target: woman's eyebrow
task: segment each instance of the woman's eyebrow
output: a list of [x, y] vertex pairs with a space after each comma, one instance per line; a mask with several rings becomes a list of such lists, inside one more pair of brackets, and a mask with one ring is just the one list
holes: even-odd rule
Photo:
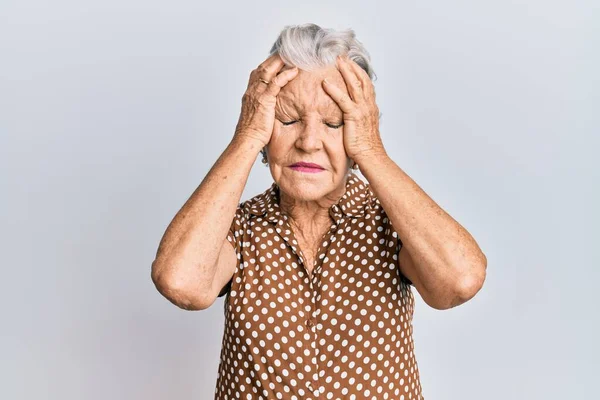
[[282, 102], [288, 104], [295, 104], [294, 98], [293, 94], [289, 93], [284, 93], [280, 92], [277, 96], [277, 100], [278, 102]]
[[[291, 99], [284, 97], [278, 97], [277, 102], [276, 112], [285, 114], [289, 113], [286, 111], [294, 112], [300, 115], [304, 112], [305, 108], [301, 104], [296, 102]], [[343, 118], [343, 113], [339, 106], [335, 103], [331, 103], [323, 106], [318, 107], [319, 111], [323, 111], [321, 115], [325, 118], [330, 118], [339, 119]]]
[[342, 118], [343, 116], [343, 112], [340, 107], [336, 104], [331, 104], [333, 105], [329, 105], [326, 109], [326, 115], [331, 117], [338, 118]]

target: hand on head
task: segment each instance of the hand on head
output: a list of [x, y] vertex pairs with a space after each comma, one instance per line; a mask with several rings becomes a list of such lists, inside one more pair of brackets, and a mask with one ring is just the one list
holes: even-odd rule
[[278, 54], [274, 54], [261, 63], [256, 69], [251, 72], [247, 89], [242, 98], [242, 107], [239, 119], [236, 128], [235, 135], [240, 136], [249, 137], [257, 140], [265, 146], [269, 143], [273, 130], [275, 119], [275, 108], [277, 96], [283, 86], [284, 86], [297, 75], [298, 71], [297, 67], [290, 68], [285, 66], [284, 62]]

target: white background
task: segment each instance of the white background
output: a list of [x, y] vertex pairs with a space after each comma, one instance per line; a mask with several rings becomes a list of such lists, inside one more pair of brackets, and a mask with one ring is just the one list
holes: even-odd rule
[[[109, 0], [92, 2], [3, 0], [0, 6], [0, 237], [2, 254], [0, 399], [212, 399], [223, 330], [223, 298], [206, 311], [191, 312], [178, 309], [157, 292], [150, 278], [150, 267], [164, 230], [232, 138], [250, 71], [263, 61], [283, 26], [311, 22], [330, 28], [353, 28], [371, 55], [376, 74], [377, 101], [382, 113], [381, 132], [388, 153], [435, 201], [471, 232], [489, 259], [486, 284], [473, 300], [452, 310], [438, 311], [427, 306], [415, 291], [414, 341], [424, 394], [427, 400], [592, 399], [598, 397], [598, 316], [600, 167], [596, 157], [599, 147], [599, 8], [595, 1], [361, 1], [232, 2]], [[241, 200], [263, 192], [273, 180], [258, 159]]]

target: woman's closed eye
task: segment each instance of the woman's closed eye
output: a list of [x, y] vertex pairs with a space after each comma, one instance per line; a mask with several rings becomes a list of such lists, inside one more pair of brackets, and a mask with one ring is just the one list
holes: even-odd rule
[[[335, 129], [339, 129], [340, 127], [344, 125], [343, 121], [342, 123], [338, 124], [336, 124], [324, 123], [329, 127]], [[293, 124], [299, 121], [295, 120], [292, 120], [294, 121], [284, 122], [286, 121], [281, 121], [284, 126], [292, 125]]]

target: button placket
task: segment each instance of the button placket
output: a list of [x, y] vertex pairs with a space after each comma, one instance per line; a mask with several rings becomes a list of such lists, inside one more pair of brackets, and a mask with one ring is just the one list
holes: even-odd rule
[[317, 357], [318, 353], [317, 346], [317, 341], [318, 339], [316, 331], [316, 309], [317, 311], [316, 295], [312, 281], [312, 280], [316, 279], [316, 275], [313, 269], [313, 276], [310, 282], [312, 308], [307, 321], [307, 326], [310, 332], [311, 338], [310, 347], [312, 352], [311, 363], [313, 367], [313, 383], [312, 381], [313, 390], [313, 394], [318, 398], [318, 381], [314, 379], [316, 375], [318, 378], [318, 370]]
[[[328, 250], [334, 242], [335, 238], [335, 233], [339, 225], [343, 219], [339, 213], [335, 213], [333, 217], [334, 217], [335, 221], [330, 227], [328, 231], [324, 234], [319, 245], [314, 262], [313, 272], [314, 282], [316, 287], [317, 282], [316, 278], [317, 274], [315, 273], [322, 268], [323, 260], [326, 256]], [[330, 212], [333, 208], [338, 206], [333, 206]], [[341, 219], [336, 219], [339, 217]]]
[[306, 384], [306, 388], [316, 397], [319, 397], [320, 394], [318, 384], [309, 380]]
[[313, 351], [312, 363], [314, 372], [312, 376], [312, 382], [308, 381], [307, 387], [312, 388], [314, 397], [319, 397], [319, 372], [318, 357], [320, 353], [318, 347], [317, 312], [317, 302], [316, 300], [317, 294], [315, 290], [318, 286], [319, 282], [320, 272], [325, 258], [329, 249], [335, 241], [335, 235], [338, 230], [339, 224], [343, 221], [343, 217], [337, 206], [333, 206], [330, 210], [335, 215], [332, 215], [335, 221], [324, 235], [318, 248], [316, 257], [314, 263], [312, 275], [310, 281], [310, 287], [312, 294], [311, 298], [313, 306], [313, 311], [311, 316], [306, 323], [313, 335], [313, 340], [311, 344]]

